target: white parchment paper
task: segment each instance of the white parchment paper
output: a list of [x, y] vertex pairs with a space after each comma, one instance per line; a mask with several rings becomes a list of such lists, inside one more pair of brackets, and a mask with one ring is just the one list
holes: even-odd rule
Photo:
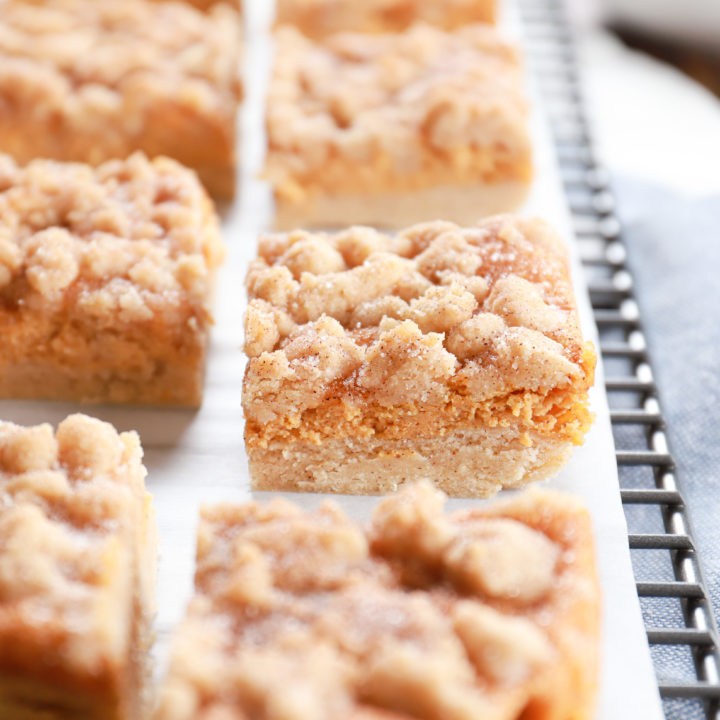
[[[243, 280], [248, 262], [255, 254], [257, 233], [267, 226], [270, 210], [269, 188], [255, 179], [263, 158], [262, 102], [269, 68], [271, 49], [266, 32], [272, 10], [267, 0], [246, 0], [249, 30], [245, 72], [247, 97], [242, 120], [243, 132], [241, 196], [235, 204], [223, 210], [228, 260], [220, 274], [205, 399], [200, 411], [74, 405], [70, 403], [0, 401], [0, 418], [23, 424], [58, 423], [69, 413], [81, 411], [113, 423], [119, 430], [138, 430], [144, 447], [149, 487], [154, 496], [160, 531], [160, 556], [158, 599], [158, 670], [161, 675], [166, 663], [171, 631], [181, 617], [192, 589], [196, 519], [199, 505], [224, 500], [241, 502], [251, 498], [244, 445], [241, 394], [244, 359], [242, 352], [242, 318], [246, 302]], [[620, 501], [612, 436], [600, 365], [592, 402], [597, 419], [583, 447], [577, 449], [567, 467], [547, 485], [581, 497], [591, 510], [594, 522], [603, 595], [603, 658], [597, 720], [654, 720], [663, 717], [633, 580], [624, 517]], [[540, 101], [534, 97], [533, 127], [537, 172], [533, 190], [523, 213], [538, 215], [553, 223], [567, 240], [573, 257], [576, 288], [586, 336], [596, 337], [587, 293], [572, 243], [570, 224], [548, 133], [543, 125]], [[367, 520], [377, 498], [333, 496], [343, 509], [358, 520]], [[309, 494], [291, 496], [302, 507], [316, 507], [326, 496]], [[483, 501], [450, 500], [449, 510], [472, 506]], [[512, 35], [519, 30], [512, 17], [505, 22]]]

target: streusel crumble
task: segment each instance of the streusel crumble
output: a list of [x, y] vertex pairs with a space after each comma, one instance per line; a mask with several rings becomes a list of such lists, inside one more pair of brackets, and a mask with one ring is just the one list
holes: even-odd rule
[[227, 4], [216, 5], [209, 13], [202, 13], [185, 3], [168, 2], [73, 0], [5, 0], [0, 6], [0, 152], [10, 153], [21, 164], [37, 158], [87, 162], [96, 165], [112, 158], [124, 158], [138, 149], [151, 156], [167, 155], [196, 170], [211, 194], [229, 199], [234, 193], [235, 177], [236, 114], [241, 91], [239, 79], [240, 14]]
[[468, 225], [487, 215], [512, 209], [524, 198], [531, 178], [531, 151], [521, 69], [515, 48], [502, 41], [492, 28], [476, 24], [448, 33], [426, 25], [417, 25], [403, 33], [376, 35], [342, 33], [313, 42], [288, 25], [277, 29], [275, 65], [267, 105], [268, 154], [265, 173], [273, 187], [276, 204], [276, 226], [282, 229], [319, 226], [340, 227], [355, 224], [398, 228], [416, 222], [441, 218]]
[[246, 718], [257, 720], [493, 720], [591, 718], [597, 675], [599, 604], [592, 535], [588, 513], [568, 496], [537, 492], [470, 512], [444, 515], [442, 494], [427, 484], [419, 484], [381, 502], [367, 531], [350, 521], [335, 503], [327, 503], [308, 513], [279, 498], [266, 505], [218, 506], [203, 510], [199, 529], [195, 596], [176, 636], [169, 674], [162, 696], [158, 720], [206, 720]]
[[365, 0], [361, 2], [354, 0], [277, 0], [277, 23], [282, 24], [292, 24], [309, 37], [322, 37], [336, 32], [347, 31], [377, 33], [402, 31], [419, 20], [444, 29], [450, 29], [477, 22], [495, 22], [496, 0]]
[[587, 404], [595, 360], [593, 345], [582, 341], [563, 242], [541, 221], [498, 216], [466, 229], [445, 221], [416, 225], [392, 237], [358, 226], [335, 234], [311, 234], [303, 231], [262, 237], [247, 277], [250, 300], [246, 318], [245, 350], [249, 357], [244, 384], [245, 436], [254, 488], [353, 493], [384, 493], [411, 479], [431, 478], [451, 495], [487, 495], [554, 474], [567, 459], [573, 444], [580, 444], [592, 420]]
[[144, 716], [151, 620], [154, 610], [156, 544], [154, 515], [149, 494], [145, 491], [141, 449], [136, 433], [118, 434], [109, 424], [75, 414], [59, 424], [56, 434], [50, 425], [24, 427], [0, 422], [0, 717], [10, 720], [38, 720], [42, 718], [71, 718], [75, 720], [137, 720]]
[[130, 402], [197, 405], [201, 402], [211, 314], [210, 305], [215, 273], [224, 252], [212, 203], [192, 172], [168, 159], [149, 160], [136, 154], [126, 161], [110, 161], [95, 169], [85, 165], [38, 160], [21, 169], [7, 155], [0, 158], [0, 397], [69, 399], [92, 402]]

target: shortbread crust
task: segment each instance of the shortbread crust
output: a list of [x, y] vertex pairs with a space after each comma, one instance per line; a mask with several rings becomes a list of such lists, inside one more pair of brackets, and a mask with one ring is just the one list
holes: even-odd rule
[[21, 164], [40, 157], [97, 164], [112, 158], [124, 158], [138, 149], [151, 156], [167, 155], [197, 171], [211, 193], [220, 198], [232, 198], [235, 185], [236, 112], [240, 96], [239, 65], [241, 33], [239, 12], [222, 3], [203, 14], [184, 2], [151, 3], [138, 0], [111, 2], [92, 0], [5, 0], [0, 6], [0, 151], [13, 155]]
[[573, 444], [580, 444], [593, 418], [587, 406], [595, 359], [593, 347], [582, 340], [563, 241], [543, 222], [498, 215], [468, 229], [444, 222], [416, 225], [392, 237], [368, 228], [353, 228], [334, 234], [297, 232], [262, 237], [247, 277], [250, 301], [246, 319], [245, 349], [249, 358], [244, 383], [245, 438], [254, 488], [368, 493], [385, 492], [408, 480], [430, 477], [452, 495], [487, 495], [552, 475], [566, 460]]
[[422, 21], [443, 29], [453, 29], [460, 26], [480, 22], [491, 23], [495, 21], [496, 9], [496, 0], [364, 0], [360, 3], [356, 0], [277, 0], [277, 24], [292, 24], [309, 37], [320, 37], [344, 31], [375, 33], [398, 32], [406, 29], [416, 22]]
[[534, 432], [523, 432], [515, 428], [472, 428], [446, 432], [441, 436], [394, 439], [346, 437], [325, 439], [318, 443], [311, 440], [302, 440], [284, 445], [280, 453], [275, 443], [252, 449], [251, 466], [255, 489], [366, 494], [385, 494], [393, 491], [405, 478], [427, 478], [453, 497], [478, 494], [489, 496], [504, 488], [522, 487], [530, 479], [542, 479], [556, 474], [567, 461], [571, 452], [571, 444], [562, 439], [555, 440]]
[[[457, 222], [477, 221], [481, 216], [515, 208], [522, 200], [533, 173], [521, 68], [517, 51], [488, 26], [471, 25], [449, 33], [424, 25], [417, 25], [403, 33], [376, 35], [342, 33], [317, 41], [308, 40], [292, 27], [282, 26], [276, 32], [276, 56], [267, 105], [268, 152], [265, 173], [273, 188], [276, 204], [276, 228], [336, 226], [342, 214], [342, 227], [375, 218], [379, 227], [396, 227], [440, 217]], [[477, 210], [473, 207], [481, 190], [488, 190]], [[437, 190], [428, 209], [424, 204], [433, 190]], [[402, 204], [395, 217], [395, 200]]]
[[151, 620], [154, 613], [156, 530], [150, 495], [145, 491], [142, 453], [136, 433], [118, 434], [109, 424], [81, 415], [72, 415], [59, 425], [56, 435], [49, 424], [27, 428], [0, 422], [0, 717], [15, 720], [41, 720], [52, 717], [79, 720], [136, 720], [145, 717]]
[[95, 169], [85, 165], [37, 160], [20, 169], [8, 156], [0, 156], [0, 352], [0, 397], [66, 399], [93, 402], [127, 402], [194, 405], [201, 403], [211, 315], [210, 306], [216, 270], [224, 255], [218, 219], [208, 196], [193, 174], [170, 159], [149, 160], [136, 154], [126, 161], [110, 161]]
[[267, 504], [223, 505], [203, 509], [199, 528], [195, 596], [177, 633], [157, 720], [209, 720], [250, 717], [256, 720], [362, 720], [519, 720], [591, 719], [598, 669], [599, 593], [589, 515], [576, 500], [556, 493], [529, 492], [501, 503], [451, 515], [443, 514], [444, 495], [423, 482], [379, 503], [367, 531], [350, 521], [335, 503], [327, 502], [314, 512], [304, 512], [281, 498]]

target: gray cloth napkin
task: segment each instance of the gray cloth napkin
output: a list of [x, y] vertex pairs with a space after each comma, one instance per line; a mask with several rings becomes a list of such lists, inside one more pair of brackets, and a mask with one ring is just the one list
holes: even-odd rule
[[[677, 466], [677, 482], [686, 499], [716, 617], [720, 614], [720, 197], [689, 199], [641, 180], [618, 176], [614, 183], [630, 266], [635, 279], [635, 289], [667, 429], [668, 441]], [[661, 678], [692, 679], [692, 663], [687, 648], [654, 648]], [[672, 615], [679, 610], [669, 600], [642, 603], [647, 623], [656, 627], [673, 626]], [[644, 580], [672, 572], [648, 552], [634, 552], [635, 572]], [[698, 705], [677, 702], [667, 716], [687, 719], [705, 716]], [[650, 512], [637, 508], [632, 519], [633, 531], [638, 532], [637, 524], [653, 522]], [[620, 444], [628, 431], [620, 428], [616, 439]], [[647, 527], [646, 532], [658, 531], [656, 527]]]

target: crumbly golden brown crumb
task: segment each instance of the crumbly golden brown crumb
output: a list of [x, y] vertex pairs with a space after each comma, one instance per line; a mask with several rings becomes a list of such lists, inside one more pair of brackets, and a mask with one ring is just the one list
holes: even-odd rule
[[176, 637], [169, 674], [163, 691], [158, 720], [203, 720], [250, 717], [260, 720], [316, 720], [322, 718], [447, 720], [591, 717], [597, 672], [598, 592], [589, 515], [575, 500], [554, 493], [529, 493], [492, 507], [451, 515], [443, 513], [444, 496], [428, 483], [420, 483], [380, 502], [367, 531], [350, 521], [335, 503], [325, 503], [315, 512], [305, 512], [279, 498], [266, 505], [218, 506], [203, 510], [198, 537], [196, 593]]
[[309, 37], [320, 37], [343, 31], [378, 33], [403, 31], [419, 20], [441, 28], [450, 29], [477, 22], [494, 22], [496, 0], [366, 0], [360, 3], [352, 0], [279, 0], [277, 4], [277, 23], [294, 25]]
[[490, 28], [475, 24], [450, 33], [419, 24], [403, 34], [372, 35], [341, 33], [314, 43], [287, 25], [276, 30], [276, 59], [267, 105], [268, 154], [265, 174], [273, 185], [279, 213], [289, 208], [310, 213], [313, 204], [323, 198], [376, 197], [454, 186], [503, 183], [527, 184], [531, 175], [531, 154], [518, 53]]
[[[593, 346], [582, 342], [565, 252], [560, 239], [541, 221], [499, 216], [468, 229], [442, 222], [416, 225], [392, 237], [368, 228], [354, 228], [334, 234], [312, 234], [302, 231], [260, 238], [258, 257], [251, 263], [247, 279], [250, 301], [246, 317], [246, 352], [249, 358], [243, 390], [247, 440], [253, 474], [272, 487], [272, 463], [253, 464], [253, 454], [274, 447], [288, 453], [293, 443], [319, 446], [327, 441], [351, 438], [373, 442], [441, 438], [454, 430], [515, 428], [519, 432], [513, 442], [530, 449], [540, 441], [534, 433], [570, 444], [580, 442], [591, 421], [586, 405], [594, 367]], [[477, 478], [476, 483], [491, 482], [493, 488], [523, 480], [524, 473], [513, 470], [507, 477]], [[299, 468], [294, 477], [281, 476], [295, 487], [310, 480], [308, 468]], [[387, 446], [386, 451], [403, 454], [402, 448]], [[372, 455], [382, 454], [382, 447], [373, 446]]]
[[64, 419], [55, 433], [49, 424], [28, 428], [0, 422], [0, 716], [38, 718], [50, 707], [65, 717], [137, 720], [142, 710], [151, 617], [154, 609], [155, 532], [150, 496], [145, 492], [140, 443], [135, 433], [118, 434], [110, 425], [79, 414]]
[[[110, 161], [95, 169], [85, 165], [38, 160], [21, 169], [8, 156], [0, 156], [0, 327], [7, 342], [0, 349], [0, 395], [79, 397], [87, 400], [154, 401], [180, 402], [197, 403], [201, 395], [205, 350], [211, 318], [210, 302], [215, 272], [224, 255], [217, 216], [208, 197], [191, 172], [168, 159], [149, 161], [139, 153], [124, 161]], [[187, 374], [184, 387], [163, 387], [165, 380], [179, 381], [183, 368]]]
[[240, 21], [237, 11], [222, 3], [204, 15], [183, 2], [146, 3], [142, 0], [99, 2], [92, 0], [8, 0], [0, 4], [0, 148], [23, 164], [38, 157], [97, 164], [112, 158], [124, 158], [139, 149], [151, 156], [168, 155], [197, 171], [212, 193], [231, 197], [234, 186], [235, 119], [241, 87], [239, 83]]

